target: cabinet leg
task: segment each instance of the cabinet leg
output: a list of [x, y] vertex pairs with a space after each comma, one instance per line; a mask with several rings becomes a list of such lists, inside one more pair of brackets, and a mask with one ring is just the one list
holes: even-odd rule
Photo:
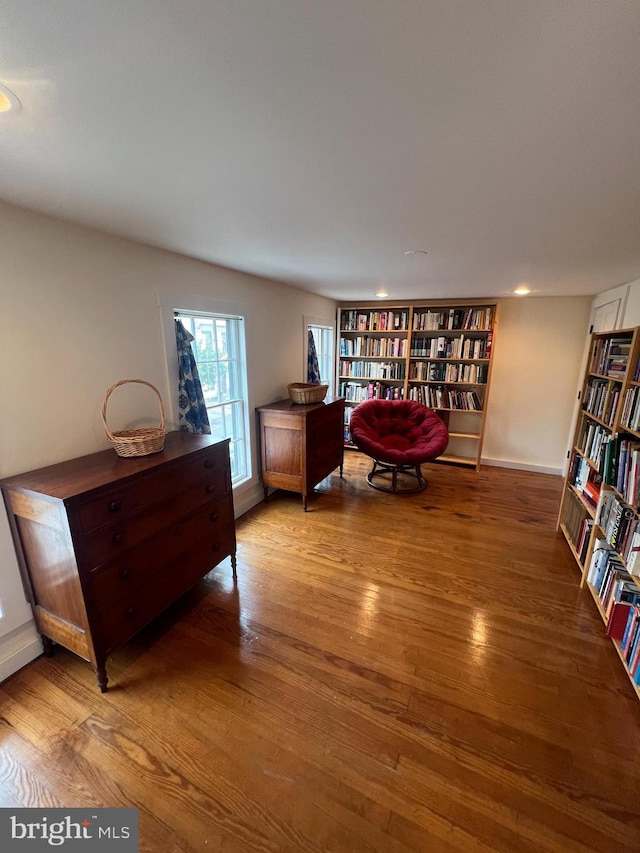
[[264, 495], [264, 501], [266, 502], [268, 498], [268, 487], [264, 487], [263, 489]]
[[340, 478], [343, 479], [343, 462], [341, 462], [339, 468], [340, 474]]
[[237, 557], [235, 551], [231, 556], [231, 561], [233, 576], [233, 580], [237, 582]]
[[100, 689], [101, 693], [105, 693], [107, 690], [108, 678], [105, 664], [100, 665], [96, 665], [95, 669], [97, 684]]
[[54, 646], [53, 641], [48, 637], [40, 634], [43, 647], [43, 653], [45, 657], [52, 657], [54, 652]]
[[303, 508], [305, 512], [308, 511], [307, 508], [307, 497], [308, 496], [304, 495], [302, 497]]

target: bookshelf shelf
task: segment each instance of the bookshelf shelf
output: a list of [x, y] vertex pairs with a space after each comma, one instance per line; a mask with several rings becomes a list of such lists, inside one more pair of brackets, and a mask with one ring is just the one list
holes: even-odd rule
[[589, 457], [579, 448], [575, 446], [574, 452], [583, 458], [584, 458], [588, 465], [598, 471], [598, 467], [594, 461]]
[[583, 494], [575, 485], [570, 484], [569, 488], [591, 518], [595, 519], [596, 512], [595, 508], [591, 506], [588, 502], [584, 500]]
[[[374, 397], [386, 399], [412, 399], [423, 403], [438, 413], [449, 429], [450, 441], [445, 454], [438, 461], [474, 466], [479, 471], [484, 433], [497, 321], [497, 306], [493, 301], [420, 301], [402, 305], [378, 302], [374, 305], [349, 303], [338, 308], [339, 339], [337, 361], [338, 394], [346, 399], [345, 416], [345, 443], [350, 444], [348, 423], [353, 407], [363, 400]], [[385, 360], [404, 365], [404, 376], [400, 378], [372, 378], [352, 376], [348, 363], [353, 361], [378, 363]], [[380, 356], [361, 354], [380, 350]], [[395, 357], [384, 354], [395, 350]]]
[[640, 422], [640, 327], [592, 334], [580, 398], [582, 402], [576, 423], [558, 518], [558, 528], [564, 536], [581, 572], [581, 586], [586, 586], [606, 627], [606, 634], [611, 638], [636, 694], [640, 698], [640, 434], [637, 428]]
[[599, 597], [598, 592], [595, 588], [591, 583], [587, 583], [586, 585], [593, 598], [599, 613], [605, 624], [607, 623], [607, 616], [601, 601]]
[[582, 562], [579, 554], [578, 554], [567, 529], [563, 523], [561, 523], [560, 527], [567, 541], [567, 543], [577, 563], [582, 575]]
[[474, 433], [469, 433], [449, 431], [450, 438], [456, 438], [472, 440], [479, 440], [479, 435]]
[[594, 414], [586, 411], [585, 410], [581, 410], [580, 414], [585, 417], [590, 419], [590, 420], [594, 421], [600, 425], [605, 427], [610, 431], [613, 425], [600, 418]]
[[438, 457], [438, 461], [446, 463], [452, 463], [462, 465], [475, 467], [475, 459], [467, 457], [457, 455], [449, 454], [444, 454]]

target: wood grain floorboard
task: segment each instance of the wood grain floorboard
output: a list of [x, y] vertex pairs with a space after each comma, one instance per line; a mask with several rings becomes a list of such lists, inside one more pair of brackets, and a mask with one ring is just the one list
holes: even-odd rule
[[238, 582], [234, 585], [227, 560], [109, 661], [111, 689], [101, 696], [89, 665], [64, 650], [35, 661], [0, 686], [0, 806], [134, 806], [140, 809], [141, 851], [248, 853], [438, 853], [640, 851], [640, 707], [587, 591], [579, 589], [575, 562], [555, 525], [561, 486], [559, 477], [495, 468], [477, 472], [445, 465], [425, 465], [429, 489], [414, 496], [390, 496], [367, 487], [368, 459], [349, 452], [343, 480], [334, 474], [319, 485], [304, 514], [297, 495], [277, 492], [238, 521]]

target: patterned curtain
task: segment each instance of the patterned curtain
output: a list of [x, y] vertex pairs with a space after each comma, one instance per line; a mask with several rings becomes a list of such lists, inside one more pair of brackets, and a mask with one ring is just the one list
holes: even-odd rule
[[181, 321], [176, 319], [175, 325], [179, 372], [178, 383], [179, 430], [199, 434], [210, 434], [211, 431], [195, 358], [191, 345], [194, 338]]
[[313, 333], [310, 328], [308, 331], [308, 354], [307, 377], [307, 383], [321, 383], [321, 379], [319, 366]]

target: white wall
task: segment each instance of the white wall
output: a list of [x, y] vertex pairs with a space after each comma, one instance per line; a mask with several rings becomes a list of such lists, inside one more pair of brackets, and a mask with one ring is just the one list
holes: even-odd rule
[[567, 437], [569, 433], [582, 369], [582, 361], [591, 308], [591, 297], [526, 297], [499, 300], [499, 318], [482, 461], [561, 474], [566, 460]]
[[[176, 390], [168, 380], [159, 303], [169, 294], [184, 294], [181, 307], [189, 307], [189, 299], [224, 300], [245, 306], [250, 389], [251, 423], [255, 431], [254, 407], [285, 397], [287, 382], [303, 381], [303, 315], [335, 319], [335, 302], [297, 289], [134, 243], [0, 203], [0, 478], [109, 447], [100, 416], [105, 390], [120, 378], [144, 378], [158, 387], [167, 405]], [[144, 416], [157, 423], [157, 404], [152, 393], [138, 385], [115, 391], [107, 412], [111, 428], [122, 428]], [[0, 524], [0, 573], [19, 588], [17, 568], [4, 515]], [[236, 510], [241, 513], [260, 498], [254, 441], [254, 479], [236, 498]], [[37, 653], [37, 641], [31, 625], [29, 641]], [[14, 599], [14, 612], [25, 604]], [[0, 679], [2, 675], [3, 652], [0, 648]]]

